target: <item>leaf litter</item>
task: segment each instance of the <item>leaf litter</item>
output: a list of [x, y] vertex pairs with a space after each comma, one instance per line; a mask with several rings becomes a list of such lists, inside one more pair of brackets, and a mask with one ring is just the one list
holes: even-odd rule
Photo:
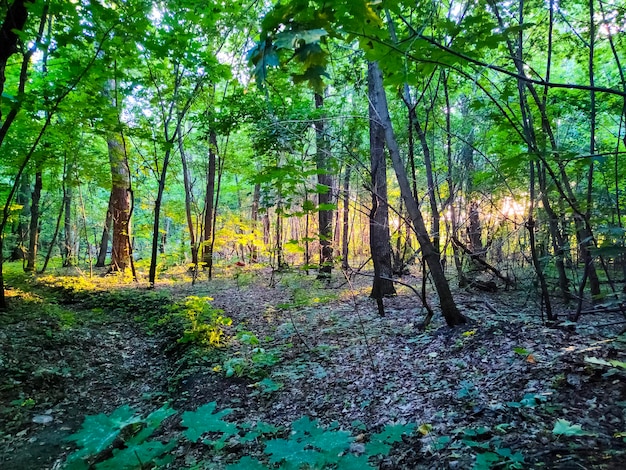
[[[615, 328], [601, 326], [621, 319], [614, 313], [601, 318], [584, 316], [578, 324], [554, 328], [544, 327], [536, 305], [514, 292], [482, 293], [456, 292], [458, 305], [470, 320], [466, 326], [449, 329], [437, 316], [425, 332], [418, 325], [424, 313], [414, 293], [400, 288], [398, 297], [385, 299], [387, 315], [379, 318], [375, 304], [366, 297], [367, 282], [349, 289], [341, 283], [320, 287], [312, 278], [299, 278], [297, 288], [284, 281], [271, 288], [261, 279], [247, 283], [199, 283], [194, 292], [205, 290], [233, 321], [233, 326], [256, 334], [264, 351], [273, 353], [279, 359], [251, 373], [228, 377], [211, 356], [181, 369], [162, 338], [147, 335], [140, 325], [108, 317], [106, 321], [85, 323], [53, 337], [48, 344], [37, 344], [36, 318], [1, 326], [3, 360], [2, 367], [13, 374], [2, 388], [2, 464], [8, 468], [58, 468], [72, 448], [64, 439], [79, 428], [82, 418], [128, 405], [146, 414], [169, 401], [180, 414], [165, 420], [160, 436], [165, 442], [181, 432], [181, 419], [192, 419], [191, 411], [216, 401], [212, 412], [232, 423], [266, 423], [283, 430], [307, 416], [325, 427], [337, 422], [338, 432], [348, 431], [370, 445], [389, 425], [412, 426], [413, 432], [381, 444], [384, 451], [377, 461], [379, 468], [626, 468], [626, 383], [624, 379], [625, 344]], [[236, 463], [244, 456], [257, 463], [261, 453], [252, 443], [227, 444], [220, 452], [201, 443], [182, 442], [171, 452], [176, 458], [169, 468], [187, 468], [205, 461], [210, 469]], [[234, 341], [225, 354], [241, 357], [247, 353]], [[290, 443], [312, 459], [299, 439]], [[36, 416], [53, 416], [46, 424], [31, 421]], [[298, 288], [309, 292], [305, 294], [294, 295]], [[350, 448], [360, 449], [357, 441]]]

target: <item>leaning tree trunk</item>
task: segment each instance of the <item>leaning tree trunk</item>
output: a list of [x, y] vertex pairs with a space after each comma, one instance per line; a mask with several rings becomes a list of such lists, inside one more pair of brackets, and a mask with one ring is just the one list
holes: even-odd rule
[[[331, 277], [333, 252], [332, 243], [333, 232], [332, 227], [333, 220], [332, 195], [332, 176], [330, 170], [330, 152], [328, 140], [325, 134], [323, 118], [319, 117], [315, 120], [314, 125], [316, 136], [316, 160], [318, 176], [318, 185], [321, 190], [318, 194], [319, 208], [319, 235], [321, 251], [320, 256], [320, 266], [318, 275], [318, 279], [327, 279]], [[322, 95], [315, 93], [315, 105], [316, 109], [322, 108], [324, 100]]]
[[[393, 272], [391, 258], [391, 245], [389, 229], [386, 164], [384, 148], [385, 136], [385, 130], [380, 121], [374, 106], [376, 99], [370, 99], [369, 114], [370, 158], [372, 185], [371, 189], [372, 195], [372, 206], [369, 219], [371, 255], [374, 266], [374, 278], [370, 297], [376, 299], [380, 315], [384, 316], [382, 297], [396, 295], [396, 293], [392, 280]], [[376, 80], [371, 78], [371, 74], [376, 74], [377, 66], [370, 62], [368, 66], [368, 91], [370, 98], [378, 92], [375, 88]]]
[[370, 96], [373, 107], [385, 131], [386, 144], [389, 151], [400, 189], [401, 194], [414, 227], [416, 235], [421, 247], [423, 257], [429, 268], [439, 297], [442, 313], [448, 325], [453, 326], [465, 323], [466, 319], [457, 308], [441, 264], [439, 254], [430, 240], [427, 228], [417, 202], [412, 193], [410, 183], [401, 156], [389, 114], [386, 96], [383, 85], [382, 74], [377, 63], [373, 63], [373, 70], [370, 76], [375, 93]]

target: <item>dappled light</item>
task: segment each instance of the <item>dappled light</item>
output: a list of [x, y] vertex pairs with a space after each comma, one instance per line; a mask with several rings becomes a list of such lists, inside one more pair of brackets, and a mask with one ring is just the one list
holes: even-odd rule
[[0, 4], [0, 469], [198, 469], [235, 470], [626, 468], [626, 153], [625, 2], [386, 0], [145, 1], [9, 0]]

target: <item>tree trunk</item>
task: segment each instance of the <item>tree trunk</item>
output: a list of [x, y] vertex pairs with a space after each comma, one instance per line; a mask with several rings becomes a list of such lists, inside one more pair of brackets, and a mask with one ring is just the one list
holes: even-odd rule
[[106, 264], [106, 258], [107, 254], [110, 235], [112, 227], [113, 220], [112, 218], [111, 197], [110, 197], [105, 219], [105, 222], [103, 230], [99, 247], [99, 251], [96, 264], [96, 267], [104, 267]]
[[193, 191], [187, 157], [184, 150], [183, 139], [182, 133], [178, 131], [178, 145], [181, 158], [183, 173], [183, 179], [185, 191], [185, 213], [190, 239], [189, 243], [191, 252], [191, 264], [193, 269], [195, 269], [198, 263], [198, 247], [196, 241], [196, 234], [193, 220], [192, 207], [194, 204], [194, 200]]
[[347, 270], [349, 269], [349, 231], [350, 227], [349, 220], [350, 186], [351, 166], [347, 164], [344, 172], [343, 191], [342, 223], [342, 240], [341, 244], [342, 250], [342, 269]]
[[202, 258], [203, 269], [211, 270], [212, 258], [211, 242], [213, 234], [214, 209], [215, 193], [217, 169], [217, 136], [215, 131], [211, 130], [209, 134], [209, 158], [207, 176], [204, 217], [204, 228]]
[[[164, 190], [165, 190], [166, 176], [171, 154], [171, 147], [167, 145], [166, 149], [161, 172], [159, 177], [157, 197], [155, 201], [154, 214], [151, 254], [151, 261], [149, 271], [149, 283], [151, 287], [154, 287], [156, 280], [156, 270], [158, 257], [159, 233], [159, 222]], [[167, 143], [173, 144], [172, 140]]]
[[260, 199], [260, 183], [256, 183], [254, 187], [253, 198], [251, 209], [252, 233], [251, 262], [255, 263], [258, 262], [258, 247], [256, 243], [256, 234], [258, 230], [259, 209]]
[[442, 313], [448, 325], [453, 326], [465, 323], [466, 319], [457, 308], [448, 283], [441, 265], [439, 255], [431, 241], [422, 215], [416, 200], [413, 196], [410, 184], [400, 153], [399, 148], [393, 129], [388, 109], [386, 95], [383, 85], [382, 74], [377, 64], [373, 62], [373, 68], [370, 78], [373, 82], [374, 93], [370, 96], [372, 100], [372, 105], [385, 131], [385, 138], [399, 185], [401, 194], [414, 227], [416, 235], [421, 247], [423, 257], [429, 268], [433, 277], [433, 281], [439, 297]]
[[[63, 202], [64, 208], [64, 235], [63, 260], [63, 266], [68, 267], [76, 264], [77, 249], [76, 251], [77, 243], [77, 237], [73, 226], [71, 217], [72, 213], [72, 209], [73, 189], [71, 184], [67, 184], [65, 190]], [[106, 247], [105, 249], [105, 256], [106, 254]]]
[[129, 244], [130, 220], [130, 174], [123, 136], [110, 134], [107, 139], [111, 169], [112, 180], [111, 201], [111, 215], [113, 223], [112, 237], [111, 266], [111, 271], [124, 271], [129, 265], [130, 259]]
[[16, 196], [16, 204], [22, 206], [17, 222], [14, 227], [13, 232], [15, 239], [13, 248], [9, 260], [12, 261], [25, 260], [27, 251], [26, 246], [29, 235], [28, 230], [29, 226], [28, 223], [30, 216], [30, 206], [28, 203], [30, 188], [30, 183], [28, 174], [24, 174], [20, 180], [19, 185], [19, 189]]
[[35, 175], [35, 184], [32, 194], [31, 211], [31, 217], [29, 229], [29, 244], [27, 256], [27, 262], [24, 270], [28, 272], [32, 272], [36, 270], [36, 261], [39, 239], [40, 217], [40, 204], [42, 185], [42, 171], [37, 171]]
[[[321, 251], [320, 256], [320, 266], [318, 275], [318, 279], [329, 279], [332, 272], [333, 253], [332, 242], [333, 232], [332, 228], [333, 218], [333, 209], [329, 207], [332, 203], [332, 176], [330, 170], [330, 151], [328, 141], [324, 130], [325, 126], [323, 118], [319, 117], [314, 123], [316, 138], [316, 161], [318, 176], [318, 184], [321, 190], [318, 194], [319, 212], [319, 235]], [[318, 110], [323, 107], [324, 99], [322, 95], [315, 93], [315, 106]]]
[[370, 158], [372, 186], [372, 205], [369, 222], [371, 255], [374, 266], [374, 279], [370, 297], [378, 300], [379, 314], [384, 315], [382, 308], [382, 297], [396, 295], [395, 288], [391, 280], [393, 273], [391, 259], [391, 245], [389, 229], [389, 221], [387, 191], [386, 161], [384, 149], [385, 137], [385, 129], [381, 124], [374, 105], [376, 101], [376, 80], [370, 76], [377, 73], [378, 67], [371, 61], [368, 65], [368, 93], [370, 97], [369, 115]]

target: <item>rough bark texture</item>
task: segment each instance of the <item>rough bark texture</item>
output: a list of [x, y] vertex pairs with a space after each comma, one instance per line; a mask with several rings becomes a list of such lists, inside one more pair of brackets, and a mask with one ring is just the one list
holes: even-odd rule
[[[18, 46], [19, 38], [16, 31], [22, 31], [27, 20], [28, 12], [25, 4], [32, 3], [32, 0], [15, 0], [8, 9], [2, 25], [0, 27], [0, 104], [1, 102], [1, 96], [4, 91], [4, 85], [6, 80], [5, 71], [7, 62], [10, 57], [18, 51]], [[2, 117], [0, 108], [0, 122]]]
[[[318, 278], [327, 278], [331, 277], [333, 252], [332, 242], [333, 232], [332, 228], [333, 218], [333, 210], [328, 208], [328, 205], [332, 203], [332, 178], [329, 167], [330, 155], [328, 141], [325, 135], [323, 119], [319, 118], [314, 123], [316, 138], [316, 160], [318, 175], [318, 184], [322, 187], [327, 188], [325, 191], [318, 194], [318, 204], [322, 207], [319, 211], [319, 235], [321, 251], [320, 256], [320, 265]], [[322, 108], [324, 99], [322, 95], [315, 93], [315, 105], [316, 109]]]
[[[389, 228], [386, 163], [384, 150], [385, 130], [380, 121], [374, 108], [375, 97], [370, 101], [369, 114], [370, 159], [372, 186], [372, 206], [369, 219], [371, 256], [374, 266], [374, 279], [370, 297], [378, 300], [386, 296], [391, 296], [396, 294], [392, 280], [393, 272], [391, 258], [391, 246]], [[370, 97], [378, 92], [374, 87], [376, 83], [376, 79], [368, 78], [368, 90]], [[368, 67], [368, 77], [377, 71], [377, 67], [371, 62]]]
[[434, 247], [429, 237], [425, 223], [416, 201], [412, 194], [410, 183], [401, 157], [389, 114], [386, 96], [383, 86], [382, 73], [375, 62], [370, 78], [376, 91], [370, 97], [378, 118], [385, 129], [385, 138], [404, 202], [415, 229], [416, 235], [421, 247], [423, 257], [429, 268], [439, 297], [441, 309], [447, 324], [451, 326], [465, 323], [466, 319], [458, 310], [451, 292], [449, 284], [444, 274], [440, 261], [439, 254]]
[[43, 184], [41, 171], [37, 171], [35, 175], [35, 182], [32, 194], [31, 211], [31, 217], [29, 231], [29, 243], [27, 257], [27, 263], [25, 267], [25, 271], [31, 272], [36, 270], [36, 260], [38, 247], [39, 235], [40, 207], [41, 192]]
[[111, 267], [111, 271], [123, 271], [129, 266], [130, 260], [130, 244], [129, 240], [130, 222], [130, 173], [123, 141], [121, 135], [111, 134], [107, 139], [112, 179], [112, 185], [110, 205], [113, 224], [112, 236]]
[[214, 206], [217, 169], [217, 135], [212, 129], [209, 134], [209, 158], [207, 176], [207, 181], [205, 203], [202, 259], [203, 269], [211, 269], [212, 261], [212, 257], [211, 242], [213, 235]]

